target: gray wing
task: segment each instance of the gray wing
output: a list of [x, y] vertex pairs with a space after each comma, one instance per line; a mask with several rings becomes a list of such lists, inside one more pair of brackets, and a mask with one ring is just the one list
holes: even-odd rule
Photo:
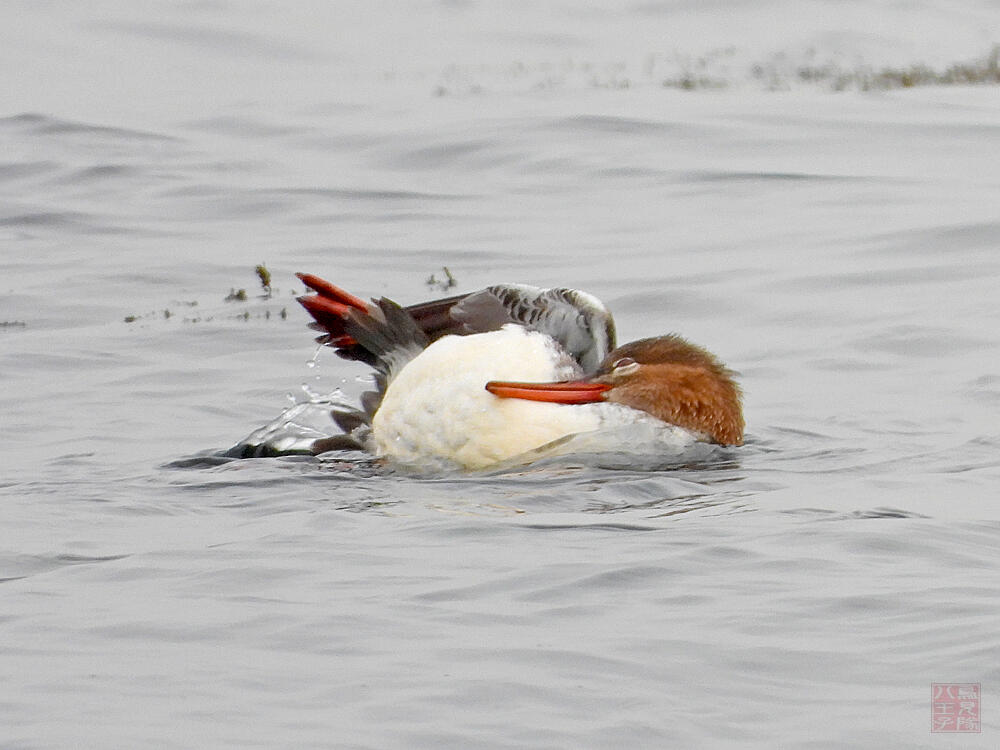
[[[316, 278], [313, 285], [318, 294], [298, 299], [314, 317], [313, 327], [326, 333], [317, 340], [335, 347], [341, 357], [367, 363], [388, 379], [430, 343], [446, 335], [466, 335], [497, 330], [506, 324], [515, 323], [549, 335], [577, 360], [585, 372], [592, 374], [615, 345], [615, 327], [611, 314], [598, 299], [584, 292], [563, 288], [546, 289], [521, 284], [500, 284], [472, 293], [411, 305], [404, 308], [385, 298], [348, 307], [343, 304], [343, 292]], [[334, 292], [325, 293], [325, 287], [330, 287]]]
[[551, 336], [572, 356], [577, 360], [585, 373], [593, 373], [616, 344], [616, 334], [612, 315], [598, 299], [584, 292], [563, 288], [544, 289], [532, 286], [515, 284], [503, 284], [489, 287], [460, 299], [450, 307], [449, 316], [457, 324], [452, 333], [465, 334], [495, 330], [508, 323], [516, 323]]

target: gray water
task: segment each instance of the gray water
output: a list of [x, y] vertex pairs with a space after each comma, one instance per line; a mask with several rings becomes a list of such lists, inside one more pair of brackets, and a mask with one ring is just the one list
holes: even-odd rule
[[[798, 3], [500, 4], [470, 3], [7, 3], [1, 12], [0, 313], [0, 748], [299, 748], [994, 747], [1000, 720], [999, 429], [1000, 90], [994, 84], [876, 89], [801, 80], [793, 71], [805, 63], [855, 71], [922, 64], [938, 69], [986, 55], [1000, 37], [996, 3]], [[748, 445], [703, 463], [673, 469], [569, 458], [509, 471], [417, 478], [348, 457], [221, 460], [211, 458], [310, 394], [360, 394], [363, 369], [314, 350], [294, 271], [316, 272], [361, 295], [387, 295], [405, 304], [503, 281], [585, 288], [613, 309], [622, 341], [675, 331], [713, 351], [742, 375]], [[982, 682], [983, 734], [931, 735], [931, 682]], [[273, 274], [273, 297], [264, 299], [253, 268], [264, 262]], [[459, 285], [445, 292], [426, 282], [447, 267]], [[248, 301], [224, 301], [242, 287]]]

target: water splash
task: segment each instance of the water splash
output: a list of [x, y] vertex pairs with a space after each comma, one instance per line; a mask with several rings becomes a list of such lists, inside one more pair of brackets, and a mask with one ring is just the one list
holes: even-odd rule
[[324, 345], [320, 344], [316, 348], [311, 358], [306, 362], [306, 366], [311, 369], [315, 369], [319, 364], [319, 360], [320, 354], [323, 349]]

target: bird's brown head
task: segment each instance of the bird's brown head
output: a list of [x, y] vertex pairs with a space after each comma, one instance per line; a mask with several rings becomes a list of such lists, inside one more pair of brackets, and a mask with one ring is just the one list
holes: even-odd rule
[[568, 404], [584, 404], [605, 401], [621, 404], [647, 413], [663, 421], [703, 435], [705, 439], [724, 445], [742, 445], [744, 426], [740, 390], [733, 379], [733, 374], [708, 352], [677, 336], [669, 335], [636, 341], [618, 348], [608, 355], [595, 375], [587, 380], [541, 383], [493, 381], [486, 384], [486, 390], [501, 398], [514, 398]]
[[742, 411], [742, 394], [730, 371], [710, 353], [674, 334], [631, 342], [613, 351], [607, 356], [593, 380], [610, 386], [604, 397], [609, 401], [647, 412], [661, 420], [704, 435], [714, 442], [725, 445], [741, 445], [743, 441], [744, 421]]

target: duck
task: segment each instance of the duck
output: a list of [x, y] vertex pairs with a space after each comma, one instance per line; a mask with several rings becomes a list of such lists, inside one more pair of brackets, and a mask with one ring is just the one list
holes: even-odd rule
[[364, 300], [313, 274], [299, 273], [298, 277], [310, 292], [296, 298], [313, 319], [309, 326], [320, 332], [317, 342], [334, 349], [341, 358], [366, 364], [372, 371], [375, 389], [362, 394], [360, 409], [338, 409], [332, 416], [345, 434], [315, 443], [315, 452], [348, 446], [363, 448], [392, 463], [405, 466], [480, 470], [524, 457], [543, 455], [547, 446], [563, 445], [575, 437], [605, 438], [605, 449], [628, 453], [637, 432], [653, 435], [672, 452], [697, 443], [739, 447], [744, 441], [743, 395], [733, 372], [711, 353], [674, 333], [616, 345], [615, 321], [606, 306], [592, 294], [568, 288], [543, 288], [522, 284], [498, 284], [476, 291], [403, 307], [386, 297]]

